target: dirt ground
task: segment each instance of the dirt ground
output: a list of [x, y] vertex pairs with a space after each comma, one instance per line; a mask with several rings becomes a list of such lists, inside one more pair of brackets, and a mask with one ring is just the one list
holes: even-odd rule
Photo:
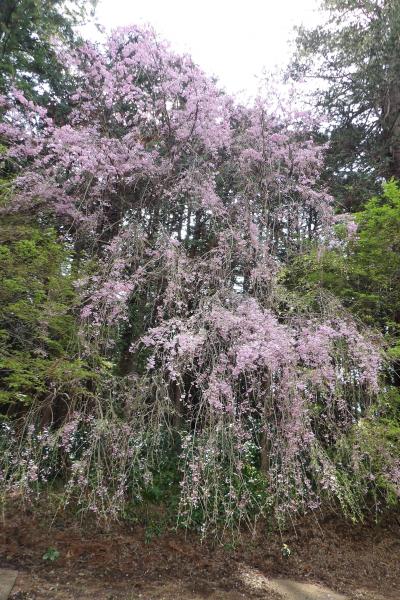
[[[5, 515], [0, 527], [0, 567], [19, 569], [19, 575], [10, 600], [238, 600], [255, 598], [269, 600], [282, 598], [267, 585], [269, 578], [290, 578], [300, 582], [320, 583], [355, 600], [400, 600], [400, 520], [398, 515], [387, 516], [378, 526], [372, 522], [362, 525], [352, 525], [334, 517], [306, 518], [281, 534], [260, 532], [255, 537], [245, 533], [240, 543], [201, 543], [196, 535], [166, 531], [158, 535], [143, 526], [118, 525], [109, 530], [103, 530], [88, 523], [80, 524], [61, 515], [52, 520], [43, 513], [18, 510]], [[53, 562], [42, 560], [48, 548], [56, 548], [60, 557]], [[290, 557], [283, 556], [282, 547], [284, 543], [290, 548]]]

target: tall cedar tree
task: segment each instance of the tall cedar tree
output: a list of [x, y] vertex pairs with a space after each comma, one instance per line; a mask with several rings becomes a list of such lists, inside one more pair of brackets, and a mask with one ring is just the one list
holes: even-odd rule
[[69, 2], [62, 0], [1, 0], [0, 5], [0, 94], [6, 93], [15, 86], [23, 90], [28, 98], [48, 108], [51, 114], [58, 112], [71, 91], [71, 77], [60, 63], [52, 44], [53, 38], [61, 39], [69, 46], [75, 45], [79, 40], [74, 27], [85, 22], [94, 11], [96, 0], [76, 0]]
[[383, 178], [400, 177], [400, 0], [324, 0], [321, 7], [327, 11], [327, 22], [312, 29], [298, 28], [297, 51], [291, 65], [291, 75], [297, 78], [317, 79], [318, 85], [315, 93], [318, 106], [329, 119], [330, 150], [328, 155], [326, 176], [332, 191], [344, 209], [357, 210], [363, 201], [378, 191]]

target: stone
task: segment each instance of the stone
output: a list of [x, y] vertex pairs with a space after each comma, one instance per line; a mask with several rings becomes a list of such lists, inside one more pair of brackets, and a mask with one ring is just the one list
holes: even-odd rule
[[268, 582], [269, 587], [280, 594], [284, 600], [346, 600], [345, 596], [329, 589], [321, 585], [302, 582], [298, 582], [288, 579], [269, 579]]
[[0, 569], [0, 600], [7, 600], [15, 583], [19, 571], [8, 569]]

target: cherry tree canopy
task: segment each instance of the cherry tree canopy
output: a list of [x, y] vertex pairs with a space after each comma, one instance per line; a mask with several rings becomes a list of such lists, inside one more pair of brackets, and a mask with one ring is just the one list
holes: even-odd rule
[[[76, 261], [95, 255], [98, 267], [80, 278], [83, 354], [99, 353], [114, 360], [118, 372], [131, 386], [123, 401], [131, 425], [113, 437], [114, 451], [125, 434], [137, 440], [155, 427], [179, 433], [182, 470], [181, 513], [189, 518], [196, 506], [216, 507], [221, 501], [227, 514], [244, 513], [255, 503], [265, 508], [272, 497], [279, 511], [317, 506], [323, 492], [343, 498], [342, 485], [328, 456], [327, 445], [335, 442], [356, 423], [378, 390], [379, 355], [373, 342], [341, 311], [326, 300], [305, 311], [281, 287], [278, 276], [283, 264], [310, 244], [327, 242], [333, 219], [330, 199], [320, 182], [324, 148], [312, 141], [310, 115], [287, 107], [277, 115], [262, 98], [249, 107], [238, 106], [186, 56], [177, 56], [150, 29], [128, 28], [114, 32], [103, 49], [87, 43], [79, 52], [63, 56], [77, 81], [67, 122], [57, 123], [18, 92], [2, 100], [5, 117], [0, 132], [9, 145], [8, 158], [19, 165], [12, 210], [33, 213], [42, 221], [53, 220], [65, 241], [74, 244]], [[255, 497], [246, 473], [251, 460], [260, 462], [267, 494]], [[124, 474], [113, 502], [115, 507], [127, 484]]]

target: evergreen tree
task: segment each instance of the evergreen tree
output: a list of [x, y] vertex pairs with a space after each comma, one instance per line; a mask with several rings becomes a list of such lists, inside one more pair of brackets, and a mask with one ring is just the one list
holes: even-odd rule
[[70, 47], [79, 40], [74, 27], [86, 21], [96, 5], [96, 0], [76, 0], [69, 2], [62, 0], [3, 0], [0, 4], [0, 94], [5, 93], [14, 86], [22, 90], [27, 97], [51, 109], [54, 104], [58, 104], [70, 90], [71, 79], [66, 70], [67, 65], [61, 65], [52, 44], [53, 38], [61, 39]]
[[317, 80], [319, 84], [315, 93], [318, 106], [329, 119], [329, 133], [330, 149], [328, 155], [326, 177], [336, 198], [345, 208], [356, 209], [365, 198], [378, 191], [383, 178], [400, 177], [400, 0], [324, 0], [322, 6], [327, 12], [327, 21], [313, 29], [300, 28], [298, 32], [297, 49], [290, 71], [295, 78], [304, 77]]

